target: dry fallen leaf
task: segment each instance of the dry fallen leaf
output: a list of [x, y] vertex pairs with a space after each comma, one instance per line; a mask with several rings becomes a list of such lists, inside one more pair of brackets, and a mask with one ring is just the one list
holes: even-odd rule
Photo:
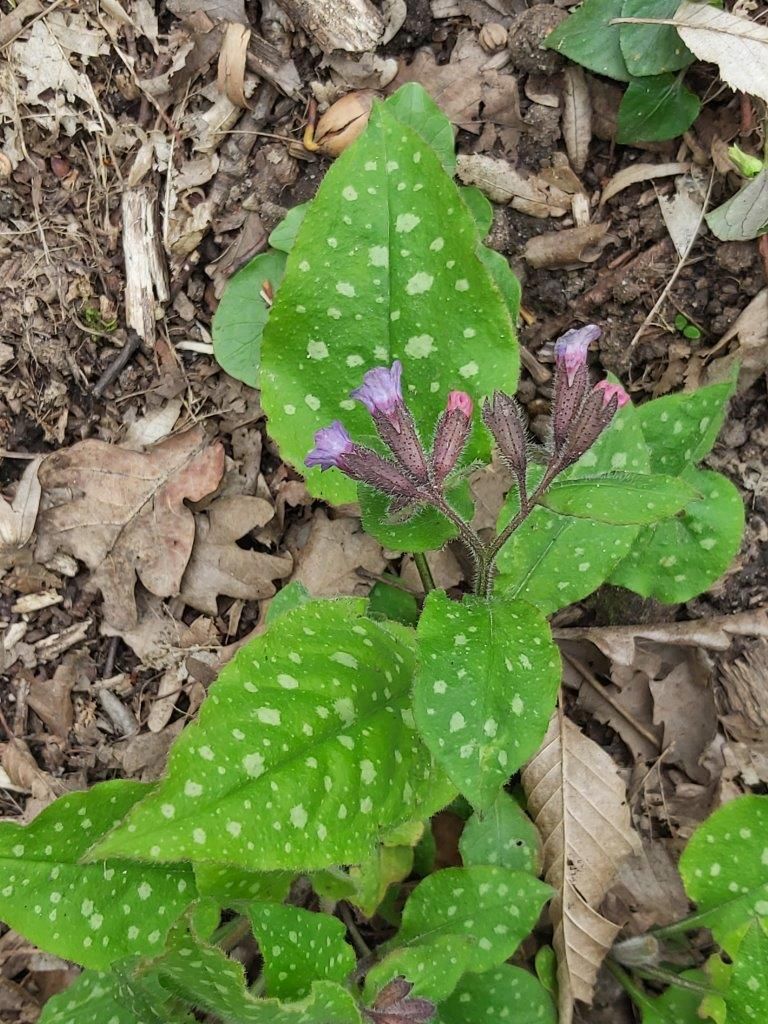
[[718, 65], [721, 78], [735, 91], [758, 96], [768, 103], [768, 28], [731, 12], [684, 0], [675, 13], [673, 23], [683, 41], [699, 60]]
[[688, 252], [694, 239], [702, 226], [703, 205], [701, 195], [689, 174], [676, 179], [676, 193], [670, 197], [658, 195], [658, 201], [664, 221], [679, 257], [683, 260]]
[[316, 510], [308, 529], [304, 526], [290, 533], [288, 545], [294, 555], [296, 569], [292, 579], [302, 583], [313, 597], [342, 595], [366, 592], [371, 587], [356, 572], [359, 567], [378, 574], [384, 570], [385, 562], [380, 546], [374, 538], [364, 533], [358, 519], [343, 517], [330, 520], [322, 510]]
[[13, 501], [9, 504], [0, 494], [0, 554], [9, 553], [24, 546], [31, 537], [37, 516], [41, 497], [41, 486], [38, 479], [38, 472], [41, 460], [37, 457], [28, 464], [19, 482]]
[[656, 178], [687, 173], [690, 169], [690, 163], [678, 163], [652, 164], [637, 164], [624, 168], [611, 178], [605, 186], [600, 199], [600, 205], [603, 205], [621, 191], [634, 184]]
[[247, 109], [249, 105], [244, 92], [244, 81], [248, 44], [251, 34], [250, 28], [230, 21], [227, 25], [219, 56], [217, 82], [218, 91], [225, 96], [238, 108]]
[[77, 557], [92, 570], [91, 585], [103, 592], [105, 622], [119, 630], [134, 627], [138, 621], [134, 590], [137, 576], [150, 592], [162, 598], [178, 594], [196, 534], [193, 516], [184, 499], [200, 500], [217, 488], [224, 468], [224, 452], [220, 443], [209, 445], [202, 429], [197, 428], [167, 439], [142, 454], [89, 439], [48, 457], [39, 468], [44, 510], [39, 517], [36, 556], [43, 563], [61, 549]]
[[710, 351], [708, 355], [709, 359], [735, 338], [739, 340], [737, 346], [725, 355], [711, 361], [707, 366], [706, 383], [723, 380], [728, 377], [735, 363], [739, 364], [738, 392], [742, 392], [749, 389], [761, 375], [768, 371], [768, 288], [764, 288], [753, 298], [734, 323]]
[[584, 169], [592, 136], [591, 118], [592, 114], [592, 105], [585, 74], [581, 68], [575, 65], [567, 67], [564, 73], [564, 106], [562, 120], [563, 135], [569, 159], [574, 170], [579, 173]]
[[535, 268], [555, 268], [574, 269], [597, 260], [605, 246], [612, 240], [607, 234], [610, 225], [610, 221], [601, 223], [589, 224], [560, 231], [553, 231], [530, 238], [524, 247], [524, 259]]
[[235, 542], [252, 530], [264, 526], [274, 517], [274, 507], [262, 498], [240, 495], [230, 495], [217, 498], [206, 511], [197, 514], [195, 544], [181, 584], [181, 597], [190, 606], [212, 616], [217, 615], [217, 596], [224, 595], [245, 600], [256, 600], [273, 596], [276, 589], [271, 581], [289, 576], [294, 565], [290, 555], [277, 556], [255, 550], [244, 550]]
[[544, 877], [557, 890], [549, 909], [554, 928], [553, 944], [558, 958], [559, 1024], [572, 1024], [574, 1000], [591, 1003], [598, 970], [620, 929], [597, 912], [625, 857], [640, 850], [639, 838], [631, 827], [624, 785], [610, 756], [558, 710], [554, 715], [540, 750], [522, 771], [522, 781], [530, 811], [544, 843]]
[[524, 176], [513, 167], [507, 161], [479, 154], [459, 155], [457, 162], [457, 176], [463, 184], [476, 186], [490, 199], [495, 202], [508, 204], [519, 211], [538, 218], [559, 217], [571, 211], [571, 199], [566, 193], [537, 176]]

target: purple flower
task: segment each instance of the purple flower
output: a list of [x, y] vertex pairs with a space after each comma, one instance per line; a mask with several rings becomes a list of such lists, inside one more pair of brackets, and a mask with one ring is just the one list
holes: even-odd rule
[[340, 458], [352, 452], [354, 446], [349, 435], [341, 422], [336, 420], [328, 427], [322, 428], [315, 433], [315, 446], [306, 457], [305, 462], [308, 467], [319, 465], [322, 470], [338, 467]]
[[590, 343], [598, 339], [602, 333], [601, 328], [593, 324], [579, 328], [569, 330], [556, 341], [554, 351], [557, 364], [562, 366], [565, 370], [569, 388], [573, 386], [575, 377], [579, 369], [586, 364], [587, 354]]
[[377, 367], [367, 372], [364, 376], [362, 385], [350, 393], [351, 397], [356, 399], [363, 403], [372, 415], [381, 414], [391, 422], [398, 418], [394, 414], [403, 404], [401, 385], [402, 365], [399, 360], [395, 360], [391, 368]]
[[473, 404], [471, 396], [465, 392], [461, 391], [451, 391], [448, 396], [447, 403], [447, 411], [450, 412], [458, 410], [467, 418], [471, 418], [473, 409]]
[[603, 407], [608, 406], [612, 399], [616, 398], [617, 408], [620, 408], [627, 404], [630, 400], [629, 396], [621, 385], [612, 383], [606, 380], [604, 380], [595, 384], [593, 391], [602, 393], [602, 401]]

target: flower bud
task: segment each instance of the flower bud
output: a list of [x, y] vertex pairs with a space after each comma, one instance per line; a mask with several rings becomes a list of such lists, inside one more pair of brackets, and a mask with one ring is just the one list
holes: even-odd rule
[[379, 435], [395, 456], [402, 467], [418, 481], [425, 481], [428, 476], [427, 461], [412, 416], [403, 401], [401, 387], [402, 364], [396, 359], [390, 368], [378, 367], [366, 372], [361, 386], [350, 393], [352, 397], [363, 403], [371, 414]]
[[317, 150], [330, 157], [337, 157], [362, 134], [368, 122], [373, 101], [377, 94], [372, 90], [360, 90], [346, 94], [329, 107], [327, 111], [319, 118], [313, 134], [313, 139], [305, 140], [305, 147], [311, 150]]
[[527, 461], [527, 434], [521, 412], [517, 403], [511, 396], [499, 391], [495, 391], [492, 400], [486, 399], [482, 413], [484, 421], [496, 440], [501, 456], [523, 484], [525, 480]]
[[628, 403], [630, 398], [621, 386], [602, 380], [588, 394], [573, 424], [559, 457], [560, 465], [564, 468], [576, 462], [594, 443], [612, 420], [618, 408]]
[[352, 450], [340, 456], [337, 463], [339, 469], [351, 478], [367, 484], [388, 495], [402, 501], [406, 504], [415, 501], [424, 501], [418, 485], [395, 465], [371, 450], [362, 446], [354, 445]]
[[615, 398], [617, 404], [617, 408], [621, 408], [630, 401], [629, 396], [621, 385], [612, 383], [606, 380], [604, 380], [595, 384], [593, 391], [601, 394], [604, 408]]
[[556, 369], [552, 417], [554, 450], [559, 453], [564, 444], [569, 430], [577, 415], [586, 393], [588, 383], [587, 354], [590, 343], [600, 337], [602, 330], [596, 325], [588, 325], [582, 328], [569, 330], [557, 340], [555, 347]]
[[473, 405], [471, 397], [466, 392], [452, 391], [448, 397], [446, 408], [442, 414], [437, 426], [431, 461], [434, 480], [438, 483], [442, 482], [454, 468], [466, 445], [471, 428], [471, 420]]

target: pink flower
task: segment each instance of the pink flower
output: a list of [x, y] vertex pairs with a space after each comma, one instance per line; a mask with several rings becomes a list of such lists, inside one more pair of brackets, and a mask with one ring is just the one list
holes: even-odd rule
[[399, 360], [395, 360], [391, 368], [377, 367], [367, 372], [364, 376], [362, 385], [350, 393], [351, 397], [356, 399], [363, 403], [372, 415], [380, 414], [392, 422], [397, 419], [396, 412], [403, 404], [401, 385], [402, 365]]
[[322, 470], [338, 467], [340, 458], [352, 452], [354, 446], [349, 435], [341, 422], [336, 420], [328, 427], [322, 428], [315, 433], [315, 446], [306, 457], [305, 462], [308, 467], [320, 466]]
[[471, 418], [473, 410], [473, 403], [470, 395], [462, 391], [451, 391], [448, 396], [447, 403], [447, 412], [459, 411], [463, 413], [466, 418]]
[[591, 342], [597, 340], [602, 334], [601, 328], [596, 325], [592, 324], [579, 328], [569, 330], [556, 341], [554, 351], [557, 364], [565, 369], [568, 385], [572, 388], [577, 371], [586, 364], [588, 348]]
[[607, 407], [615, 396], [618, 409], [627, 404], [630, 400], [629, 396], [621, 385], [612, 383], [606, 380], [603, 380], [596, 384], [593, 390], [602, 393], [602, 397], [603, 407]]

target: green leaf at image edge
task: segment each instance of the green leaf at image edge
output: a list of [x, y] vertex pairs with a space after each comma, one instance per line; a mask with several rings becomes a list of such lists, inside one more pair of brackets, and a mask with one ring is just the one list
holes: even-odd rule
[[618, 113], [616, 141], [620, 144], [661, 141], [673, 139], [685, 132], [697, 118], [701, 105], [697, 96], [683, 84], [681, 75], [665, 74], [631, 80], [621, 102]]
[[610, 24], [612, 20], [622, 17], [623, 0], [586, 0], [546, 38], [544, 45], [561, 53], [590, 70], [617, 80], [627, 82], [631, 79], [621, 50], [619, 26]]

